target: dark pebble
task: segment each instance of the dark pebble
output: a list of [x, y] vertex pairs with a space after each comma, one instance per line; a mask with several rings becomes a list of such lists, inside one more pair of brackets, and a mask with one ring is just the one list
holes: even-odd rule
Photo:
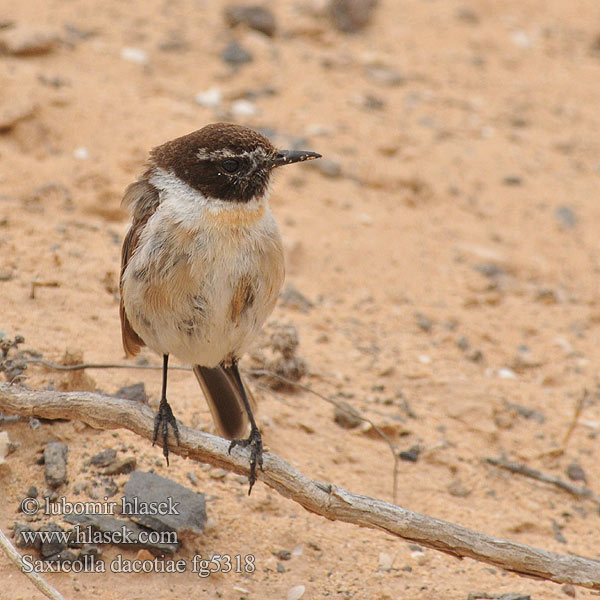
[[288, 283], [280, 295], [282, 305], [286, 307], [295, 309], [305, 313], [308, 313], [314, 306], [313, 302], [301, 293], [292, 283]]
[[576, 215], [574, 211], [571, 207], [567, 206], [558, 206], [555, 211], [555, 216], [559, 222], [562, 227], [569, 228], [574, 228], [577, 224], [577, 219]]
[[573, 481], [581, 481], [587, 484], [587, 478], [585, 472], [581, 466], [577, 462], [573, 462], [568, 465], [566, 472], [569, 478]]
[[115, 460], [117, 452], [115, 449], [110, 448], [102, 451], [94, 456], [89, 460], [89, 464], [99, 467], [106, 467], [113, 463]]
[[238, 66], [253, 61], [253, 55], [235, 40], [232, 40], [226, 47], [221, 56], [223, 61], [234, 66]]
[[68, 448], [64, 443], [56, 441], [47, 444], [43, 453], [45, 468], [45, 475], [46, 481], [51, 488], [57, 488], [66, 482], [67, 478], [67, 460]]
[[[49, 541], [42, 541], [40, 547], [40, 553], [43, 559], [48, 559], [59, 554], [63, 551], [66, 550], [67, 544], [55, 536]], [[40, 528], [39, 532], [62, 532], [65, 530], [54, 522], [51, 522]]]
[[359, 413], [350, 405], [344, 402], [339, 402], [339, 405], [334, 407], [334, 419], [337, 424], [344, 428], [349, 429], [355, 428], [361, 424], [362, 420]]
[[246, 5], [237, 4], [228, 6], [225, 10], [225, 17], [230, 27], [235, 27], [241, 23], [270, 37], [275, 35], [277, 27], [275, 18], [272, 12], [266, 7], [255, 5]]
[[428, 332], [432, 329], [432, 324], [431, 320], [421, 313], [415, 313], [415, 317], [417, 324], [423, 331]]
[[148, 403], [148, 397], [145, 390], [145, 386], [143, 382], [139, 382], [128, 386], [121, 387], [114, 395], [114, 397], [135, 401], [143, 403]]
[[330, 18], [335, 27], [339, 30], [345, 33], [354, 33], [360, 31], [368, 25], [372, 17], [374, 10], [377, 5], [377, 0], [330, 0], [328, 9]]
[[33, 498], [37, 498], [38, 494], [38, 490], [37, 490], [36, 486], [32, 486], [28, 489], [27, 493], [27, 497]]
[[398, 456], [401, 459], [410, 462], [417, 462], [421, 449], [418, 445], [413, 445], [409, 450], [400, 452]]
[[519, 186], [523, 184], [523, 179], [519, 176], [514, 175], [511, 175], [504, 177], [502, 181], [503, 184], [509, 186]]
[[129, 456], [114, 462], [102, 471], [104, 475], [108, 475], [125, 474], [130, 473], [135, 469], [137, 465], [137, 459], [133, 456]]
[[279, 550], [277, 551], [272, 552], [272, 553], [281, 560], [287, 561], [291, 559], [292, 555], [291, 551], [287, 550]]
[[204, 494], [195, 492], [176, 482], [152, 473], [138, 471], [134, 471], [125, 485], [124, 490], [124, 500], [128, 506], [136, 507], [142, 507], [146, 504], [154, 502], [158, 503], [171, 502], [174, 507], [173, 510], [166, 510], [167, 514], [156, 514], [144, 515], [142, 510], [135, 511], [127, 516], [132, 520], [146, 527], [156, 530], [167, 530], [180, 531], [191, 530], [199, 533], [204, 529], [207, 519], [205, 499]]

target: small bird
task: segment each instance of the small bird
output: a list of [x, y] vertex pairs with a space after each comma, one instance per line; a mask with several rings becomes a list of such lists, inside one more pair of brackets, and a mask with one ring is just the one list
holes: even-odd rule
[[[132, 214], [132, 224], [123, 242], [120, 285], [120, 314], [123, 345], [127, 356], [135, 356], [144, 345], [163, 357], [162, 395], [154, 423], [153, 442], [161, 432], [164, 455], [168, 463], [168, 426], [172, 427], [177, 443], [180, 439], [177, 423], [166, 397], [168, 360], [171, 354], [191, 365], [205, 396], [217, 429], [221, 435], [231, 440], [229, 452], [236, 446], [250, 447], [249, 494], [256, 479], [256, 466], [262, 467], [262, 439], [251, 408], [252, 398], [239, 375], [238, 362], [250, 345], [274, 307], [284, 278], [284, 262], [280, 232], [269, 207], [268, 199], [273, 171], [276, 167], [321, 157], [315, 152], [276, 149], [266, 137], [249, 128], [229, 123], [215, 123], [152, 149], [145, 173], [126, 189], [122, 203]], [[250, 436], [242, 439], [250, 423]]]

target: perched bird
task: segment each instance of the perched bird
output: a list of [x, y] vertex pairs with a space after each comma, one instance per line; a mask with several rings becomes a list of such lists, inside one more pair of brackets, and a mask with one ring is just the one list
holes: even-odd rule
[[[273, 170], [280, 166], [321, 157], [315, 152], [276, 149], [264, 136], [249, 128], [229, 123], [216, 123], [152, 149], [145, 173], [125, 190], [123, 205], [132, 212], [132, 223], [123, 243], [120, 285], [120, 314], [123, 345], [127, 356], [135, 356], [144, 344], [163, 357], [163, 379], [161, 400], [154, 424], [154, 443], [161, 432], [163, 451], [168, 463], [168, 429], [169, 423], [179, 444], [177, 423], [166, 397], [168, 359], [171, 354], [191, 365], [203, 391], [219, 433], [232, 440], [229, 451], [237, 445], [250, 448], [250, 492], [255, 481], [257, 463], [262, 469], [262, 439], [253, 415], [248, 392], [238, 371], [238, 361], [250, 345], [274, 307], [284, 278], [284, 261], [280, 233], [269, 207], [268, 199]], [[250, 422], [250, 437], [241, 440]]]

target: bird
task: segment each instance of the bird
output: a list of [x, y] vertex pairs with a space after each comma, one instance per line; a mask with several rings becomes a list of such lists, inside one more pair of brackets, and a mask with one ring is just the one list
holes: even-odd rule
[[170, 425], [178, 445], [180, 440], [177, 422], [167, 398], [168, 361], [171, 355], [191, 366], [206, 399], [218, 433], [230, 440], [229, 453], [237, 446], [248, 448], [250, 453], [249, 495], [256, 480], [256, 467], [264, 468], [262, 437], [253, 414], [254, 401], [240, 374], [238, 365], [274, 308], [284, 279], [284, 257], [280, 232], [268, 203], [274, 170], [282, 166], [319, 158], [320, 154], [311, 151], [278, 149], [262, 134], [250, 128], [232, 123], [212, 123], [184, 136], [171, 140], [151, 150], [145, 171], [124, 193], [122, 206], [130, 211], [133, 220], [122, 244], [120, 286], [120, 318], [123, 348], [128, 357], [136, 356], [144, 345], [163, 358], [161, 399], [154, 421], [153, 446], [160, 435], [167, 466], [169, 462], [168, 438]]

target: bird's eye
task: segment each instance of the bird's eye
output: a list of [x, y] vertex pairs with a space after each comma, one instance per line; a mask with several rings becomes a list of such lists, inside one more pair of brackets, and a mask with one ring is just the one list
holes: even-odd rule
[[240, 163], [237, 159], [229, 158], [222, 161], [221, 165], [224, 171], [232, 174], [239, 170], [240, 166]]

